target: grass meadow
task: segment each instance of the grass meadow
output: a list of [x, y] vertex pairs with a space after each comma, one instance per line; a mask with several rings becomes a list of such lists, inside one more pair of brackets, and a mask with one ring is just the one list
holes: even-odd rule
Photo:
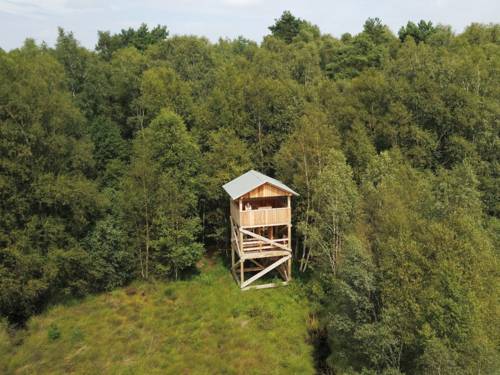
[[0, 329], [0, 373], [11, 374], [269, 374], [314, 374], [313, 347], [308, 341], [307, 322], [309, 313], [306, 299], [299, 287], [293, 285], [274, 289], [241, 292], [232, 279], [228, 269], [219, 261], [204, 260], [199, 273], [186, 280], [166, 282], [135, 283], [127, 287], [50, 308], [44, 313], [31, 319], [26, 328], [8, 336], [6, 329]]

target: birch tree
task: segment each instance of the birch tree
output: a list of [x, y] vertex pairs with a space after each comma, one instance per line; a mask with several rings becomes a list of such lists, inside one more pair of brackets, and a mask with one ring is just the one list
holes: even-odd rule
[[338, 256], [342, 249], [345, 236], [355, 223], [358, 201], [358, 194], [356, 185], [353, 179], [353, 172], [340, 151], [331, 151], [326, 158], [324, 167], [312, 181], [312, 204], [309, 213], [311, 222], [303, 229], [307, 237], [306, 244], [309, 248], [303, 267], [306, 270], [312, 257], [317, 268], [327, 264], [335, 275]]
[[201, 257], [202, 247], [196, 241], [196, 237], [200, 230], [200, 225], [196, 210], [200, 156], [198, 147], [179, 116], [164, 110], [147, 127], [140, 130], [133, 142], [133, 152], [130, 170], [123, 183], [122, 198], [125, 214], [130, 223], [132, 243], [137, 249], [138, 263], [141, 277], [148, 279], [152, 270], [157, 275], [178, 275], [179, 271], [194, 264]]

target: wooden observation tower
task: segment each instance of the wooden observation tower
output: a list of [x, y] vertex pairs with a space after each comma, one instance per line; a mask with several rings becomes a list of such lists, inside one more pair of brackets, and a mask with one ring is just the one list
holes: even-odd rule
[[[230, 197], [231, 246], [232, 274], [242, 290], [253, 288], [264, 288], [287, 284], [291, 278], [291, 197], [297, 193], [279, 181], [254, 170], [251, 170], [222, 186]], [[273, 270], [277, 271], [283, 280], [282, 282], [264, 284], [250, 285], [263, 276]]]

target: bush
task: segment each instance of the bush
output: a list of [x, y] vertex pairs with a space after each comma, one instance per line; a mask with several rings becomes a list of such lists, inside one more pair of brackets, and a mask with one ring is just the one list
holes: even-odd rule
[[49, 327], [48, 332], [48, 337], [49, 341], [54, 341], [60, 338], [61, 334], [59, 327], [55, 324], [51, 324]]
[[177, 292], [174, 287], [170, 286], [166, 288], [164, 292], [165, 297], [166, 297], [170, 300], [176, 300], [177, 298]]
[[98, 222], [93, 230], [84, 242], [92, 260], [92, 269], [93, 287], [95, 291], [108, 290], [124, 285], [130, 279], [133, 274], [133, 263], [134, 257], [128, 249], [126, 232], [122, 228], [120, 221], [114, 217], [109, 215]]

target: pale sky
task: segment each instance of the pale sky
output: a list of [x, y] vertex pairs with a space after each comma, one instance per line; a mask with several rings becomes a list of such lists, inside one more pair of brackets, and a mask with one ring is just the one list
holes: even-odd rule
[[337, 37], [345, 32], [356, 33], [360, 31], [365, 20], [369, 17], [378, 17], [395, 32], [408, 21], [430, 20], [435, 24], [451, 25], [454, 31], [459, 32], [467, 25], [473, 22], [496, 23], [500, 22], [500, 0], [414, 0], [410, 1], [398, 0], [345, 0], [341, 1], [331, 0], [187, 0], [147, 0], [141, 1], [123, 0], [119, 1], [93, 0], [0, 0], [0, 48], [7, 50], [21, 46], [26, 37], [32, 37], [38, 42], [44, 41], [52, 46], [56, 38], [58, 26], [73, 32], [81, 44], [89, 48], [95, 48], [98, 30], [108, 30], [118, 33], [122, 28], [137, 27], [143, 22], [153, 27], [158, 24], [166, 25], [171, 35], [178, 34], [191, 34], [208, 37], [211, 41], [217, 41], [221, 37], [235, 38], [241, 36], [260, 42], [263, 36], [269, 33], [267, 27], [274, 23], [274, 19], [279, 17], [284, 10], [290, 10], [294, 15], [318, 25], [323, 33], [329, 33]]

